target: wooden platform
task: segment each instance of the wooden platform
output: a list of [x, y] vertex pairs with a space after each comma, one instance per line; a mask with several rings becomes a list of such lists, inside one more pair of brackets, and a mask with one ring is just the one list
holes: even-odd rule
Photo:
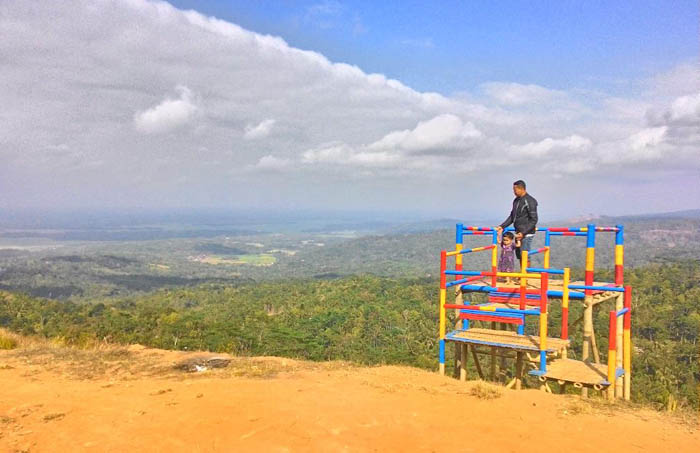
[[553, 380], [558, 380], [586, 385], [601, 385], [606, 386], [610, 384], [607, 381], [607, 367], [604, 365], [584, 362], [576, 360], [566, 359], [558, 359], [547, 365], [547, 371], [544, 377]]
[[[445, 339], [449, 341], [463, 342], [503, 348], [508, 348], [516, 350], [533, 351], [539, 351], [539, 337], [528, 335], [520, 335], [515, 332], [503, 330], [496, 330], [476, 328], [472, 328], [465, 330], [456, 330], [446, 335]], [[569, 340], [563, 340], [559, 338], [547, 338], [547, 352], [558, 352], [566, 348], [569, 344]]]

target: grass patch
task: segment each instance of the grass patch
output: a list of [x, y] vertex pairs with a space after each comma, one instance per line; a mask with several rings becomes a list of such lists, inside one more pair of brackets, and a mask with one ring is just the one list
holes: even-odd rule
[[43, 417], [43, 419], [45, 422], [62, 419], [66, 415], [63, 413], [53, 413], [51, 414], [47, 414], [47, 415]]
[[212, 265], [241, 265], [264, 266], [271, 266], [276, 262], [276, 258], [272, 255], [268, 254], [248, 254], [244, 255], [239, 255], [234, 258], [227, 258], [219, 256], [209, 256], [199, 259], [199, 262]]
[[250, 254], [248, 255], [239, 255], [237, 258], [237, 264], [244, 264], [256, 266], [271, 266], [276, 262], [276, 258], [272, 255], [268, 254]]
[[11, 350], [16, 348], [18, 344], [18, 343], [16, 339], [9, 336], [4, 335], [0, 334], [0, 350]]
[[480, 399], [490, 400], [499, 398], [503, 396], [503, 387], [485, 383], [485, 382], [480, 381], [474, 384], [470, 390], [470, 395], [474, 396]]

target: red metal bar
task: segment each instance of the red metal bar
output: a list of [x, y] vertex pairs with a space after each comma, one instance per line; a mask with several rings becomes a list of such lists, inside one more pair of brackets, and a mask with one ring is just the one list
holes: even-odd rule
[[[594, 275], [593, 271], [586, 270], [585, 272], [585, 276], [584, 280], [586, 286], [593, 286], [593, 279], [594, 279], [593, 275]], [[587, 294], [592, 294], [595, 292], [592, 290], [586, 289], [585, 292]]]
[[563, 339], [568, 339], [568, 308], [566, 308], [562, 310], [562, 327], [561, 332], [562, 330], [561, 337]]
[[624, 279], [624, 273], [623, 266], [621, 265], [615, 265], [615, 283], [616, 285], [620, 285], [623, 283]]
[[[499, 287], [497, 289], [498, 292], [507, 293], [519, 293], [520, 289], [519, 288]], [[535, 289], [530, 289], [532, 290], [526, 290], [527, 295], [528, 294], [540, 294], [540, 291]]]
[[[508, 298], [490, 297], [489, 300], [490, 303], [497, 303], [512, 304], [515, 302], [515, 298]], [[527, 299], [526, 302], [526, 306], [539, 306], [540, 302], [539, 299]]]
[[631, 287], [626, 285], [624, 296], [624, 307], [629, 309], [623, 316], [623, 328], [627, 330], [631, 328]]
[[548, 273], [542, 273], [541, 276], [540, 300], [540, 313], [547, 313], [547, 302], [548, 280]]

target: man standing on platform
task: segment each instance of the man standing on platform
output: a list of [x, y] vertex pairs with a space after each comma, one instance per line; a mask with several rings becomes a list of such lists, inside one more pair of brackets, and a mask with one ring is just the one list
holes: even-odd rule
[[[520, 239], [521, 245], [520, 251], [530, 251], [531, 244], [535, 234], [538, 220], [537, 207], [537, 200], [526, 192], [526, 183], [522, 180], [518, 180], [513, 183], [513, 191], [516, 197], [513, 202], [510, 214], [506, 220], [499, 226], [495, 229], [501, 234], [502, 230], [512, 224], [514, 225], [516, 239]], [[517, 253], [518, 258], [521, 259], [521, 254]]]

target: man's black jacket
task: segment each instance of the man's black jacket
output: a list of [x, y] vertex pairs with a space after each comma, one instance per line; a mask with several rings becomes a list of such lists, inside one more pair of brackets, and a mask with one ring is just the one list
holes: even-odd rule
[[536, 226], [538, 221], [537, 206], [537, 200], [527, 193], [521, 197], [516, 197], [513, 202], [512, 210], [509, 216], [500, 226], [503, 228], [513, 224], [516, 231], [521, 233], [524, 235], [536, 233]]

